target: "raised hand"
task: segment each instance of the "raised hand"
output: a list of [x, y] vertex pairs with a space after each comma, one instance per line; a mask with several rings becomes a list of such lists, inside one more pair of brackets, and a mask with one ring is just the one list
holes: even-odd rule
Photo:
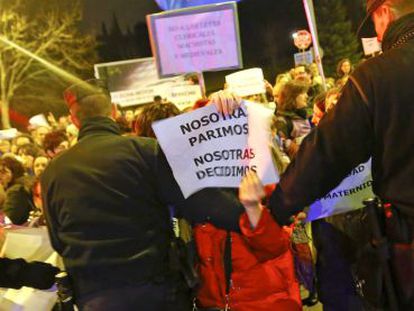
[[222, 90], [212, 94], [210, 97], [211, 102], [215, 105], [218, 111], [218, 112], [222, 113], [226, 115], [232, 114], [236, 109], [240, 107], [242, 101], [240, 97], [231, 92], [227, 90]]
[[260, 220], [261, 214], [263, 208], [260, 203], [261, 199], [265, 196], [264, 188], [258, 177], [256, 173], [252, 171], [249, 171], [244, 178], [243, 178], [239, 188], [239, 199], [245, 208], [246, 212], [248, 216], [252, 227], [255, 228]]

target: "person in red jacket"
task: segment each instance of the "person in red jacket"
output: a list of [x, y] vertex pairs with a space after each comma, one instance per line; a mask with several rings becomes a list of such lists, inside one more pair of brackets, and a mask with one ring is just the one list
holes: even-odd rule
[[[289, 246], [289, 235], [273, 219], [269, 211], [255, 201], [249, 200], [250, 188], [260, 185], [257, 181], [257, 175], [249, 173], [242, 181], [239, 191], [239, 198], [245, 208], [245, 213], [241, 215], [239, 222], [241, 233], [227, 232], [217, 228], [210, 224], [202, 224], [194, 227], [194, 236], [199, 258], [198, 269], [201, 279], [201, 283], [197, 296], [196, 302], [198, 310], [206, 310], [261, 311], [277, 310], [282, 311], [289, 311], [302, 310], [298, 283], [295, 277], [293, 259]], [[262, 187], [258, 190], [263, 192]]]

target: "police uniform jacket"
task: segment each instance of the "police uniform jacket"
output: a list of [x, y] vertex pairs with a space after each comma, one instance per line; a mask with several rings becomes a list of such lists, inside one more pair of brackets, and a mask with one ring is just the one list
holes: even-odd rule
[[365, 62], [356, 69], [345, 86], [342, 95], [333, 111], [325, 116], [317, 127], [304, 140], [296, 158], [282, 177], [280, 182], [270, 201], [272, 212], [280, 224], [287, 224], [291, 216], [333, 189], [359, 164], [365, 162], [372, 156], [373, 190], [383, 200], [391, 203], [405, 215], [414, 216], [414, 83], [414, 14], [409, 14], [391, 24], [384, 35], [383, 46], [384, 53]]
[[65, 266], [73, 280], [76, 295], [81, 296], [105, 289], [151, 282], [168, 274], [168, 254], [171, 232], [168, 205], [174, 205], [180, 209], [184, 215], [195, 221], [210, 221], [221, 227], [234, 230], [238, 230], [238, 219], [242, 209], [229, 203], [228, 211], [220, 191], [212, 189], [195, 195], [183, 203], [183, 198], [166, 161], [155, 140], [144, 138], [121, 136], [117, 124], [109, 118], [97, 117], [85, 120], [80, 130], [78, 143], [52, 161], [42, 176], [42, 193], [46, 218], [53, 247], [63, 258]]

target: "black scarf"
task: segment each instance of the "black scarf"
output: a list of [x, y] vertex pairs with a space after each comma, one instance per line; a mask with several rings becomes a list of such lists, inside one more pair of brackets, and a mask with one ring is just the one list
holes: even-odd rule
[[391, 24], [386, 31], [384, 35], [383, 42], [382, 41], [383, 52], [393, 48], [396, 48], [410, 40], [414, 39], [414, 13], [410, 13], [398, 19]]

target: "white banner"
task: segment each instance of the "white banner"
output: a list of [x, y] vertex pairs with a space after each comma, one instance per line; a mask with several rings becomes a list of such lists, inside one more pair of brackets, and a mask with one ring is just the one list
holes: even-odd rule
[[[94, 65], [96, 78], [104, 79], [107, 83], [111, 96], [113, 102], [123, 107], [133, 106], [143, 104], [152, 103], [154, 96], [160, 95], [164, 98], [171, 97], [171, 90], [173, 87], [184, 86], [192, 87], [191, 82], [187, 81], [184, 76], [178, 76], [173, 78], [159, 79], [155, 62], [153, 58], [142, 58], [116, 62], [98, 64]], [[177, 101], [178, 106], [186, 103], [180, 97]]]
[[202, 94], [201, 87], [198, 85], [183, 85], [181, 86], [175, 86], [168, 89], [168, 91], [165, 95], [166, 99], [170, 101], [176, 105], [180, 110], [193, 106], [195, 102], [203, 97]]
[[268, 110], [257, 104], [246, 102], [230, 116], [225, 116], [217, 112], [216, 107], [212, 105], [172, 118], [154, 123], [153, 128], [161, 147], [165, 154], [185, 198], [201, 189], [208, 187], [239, 187], [242, 177], [250, 170], [256, 170], [263, 184], [269, 184], [277, 182], [279, 178], [273, 164], [270, 151], [270, 123], [272, 115]]
[[250, 69], [239, 71], [226, 76], [225, 79], [229, 89], [236, 94], [241, 97], [243, 97], [257, 94], [261, 94], [266, 92], [263, 72], [261, 68], [253, 68]]
[[371, 158], [368, 162], [359, 165], [340, 183], [341, 184], [324, 197], [312, 204], [308, 212], [307, 221], [310, 221], [351, 211], [356, 210], [363, 207], [363, 200], [373, 197], [372, 186], [371, 163]]

